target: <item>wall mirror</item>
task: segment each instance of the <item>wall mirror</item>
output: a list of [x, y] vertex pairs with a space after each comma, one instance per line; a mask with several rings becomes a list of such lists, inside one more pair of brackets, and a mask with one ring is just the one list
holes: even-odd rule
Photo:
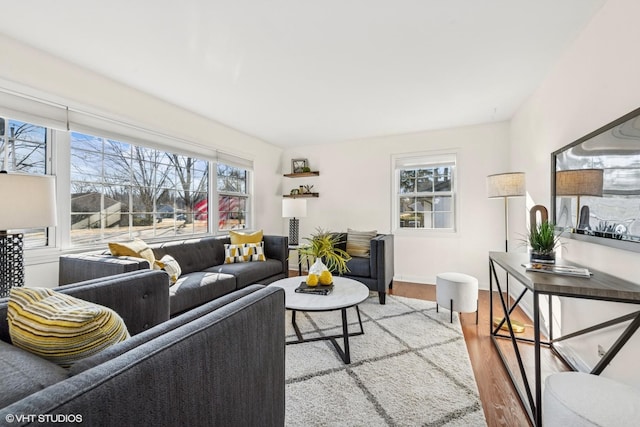
[[639, 108], [568, 145], [553, 153], [551, 157], [551, 217], [555, 219], [556, 227], [567, 237], [634, 251], [640, 252], [640, 108]]

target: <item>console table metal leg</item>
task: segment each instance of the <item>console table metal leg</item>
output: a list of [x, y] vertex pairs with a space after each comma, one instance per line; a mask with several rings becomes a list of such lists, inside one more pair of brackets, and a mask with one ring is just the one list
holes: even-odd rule
[[541, 359], [540, 338], [540, 324], [539, 301], [539, 295], [537, 292], [533, 292], [534, 340], [534, 353], [535, 375], [535, 407], [533, 408], [535, 413], [535, 426], [542, 426], [542, 395], [541, 372], [541, 368], [540, 363]]

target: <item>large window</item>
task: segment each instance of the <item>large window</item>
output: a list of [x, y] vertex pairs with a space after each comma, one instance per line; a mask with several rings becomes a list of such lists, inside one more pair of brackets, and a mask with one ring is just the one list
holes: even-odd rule
[[395, 173], [394, 220], [396, 228], [405, 229], [424, 229], [455, 230], [455, 155], [449, 154], [447, 155], [423, 155], [399, 157], [395, 159]]
[[192, 157], [139, 146], [129, 143], [75, 132], [71, 132], [71, 244], [84, 245], [109, 240], [128, 240], [135, 237], [144, 239], [153, 238], [169, 238], [208, 232], [207, 200], [208, 196], [208, 161]]
[[[231, 229], [252, 228], [252, 161], [191, 141], [179, 139], [156, 131], [10, 91], [0, 90], [0, 171], [57, 175], [57, 203], [58, 227], [28, 230], [9, 230], [24, 232], [26, 248], [54, 246], [64, 250], [74, 246], [104, 247], [106, 241], [125, 241], [133, 238], [167, 240], [227, 232]], [[44, 251], [36, 255], [46, 257], [48, 253]]]
[[[49, 172], [50, 168], [47, 155], [47, 144], [49, 132], [45, 127], [12, 119], [0, 117], [0, 170], [33, 174], [45, 174]], [[24, 230], [24, 243], [26, 248], [31, 248], [47, 246], [49, 242], [48, 230], [43, 228]]]

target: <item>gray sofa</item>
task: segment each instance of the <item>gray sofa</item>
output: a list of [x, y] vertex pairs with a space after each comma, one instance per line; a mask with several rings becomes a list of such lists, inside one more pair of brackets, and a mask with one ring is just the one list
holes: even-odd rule
[[0, 299], [0, 421], [12, 425], [77, 425], [80, 416], [83, 425], [101, 426], [148, 425], [177, 426], [284, 426], [284, 359], [284, 292], [279, 288], [250, 285], [169, 319], [168, 277], [164, 272], [144, 270], [61, 287], [55, 290], [110, 307], [120, 314], [127, 325], [131, 338], [80, 361], [67, 370], [11, 345], [6, 318], [7, 299]]
[[[225, 255], [224, 244], [230, 244], [230, 237], [209, 237], [154, 244], [150, 245], [157, 260], [168, 254], [175, 258], [183, 271], [177, 283], [170, 287], [170, 315], [175, 315], [251, 284], [268, 284], [288, 276], [288, 237], [267, 235], [263, 237], [266, 261], [229, 264], [224, 264]], [[126, 272], [149, 269], [149, 262], [141, 258], [112, 256], [108, 251], [90, 253], [62, 255], [59, 262], [59, 284], [63, 285]]]
[[[348, 271], [341, 276], [356, 280], [364, 284], [371, 290], [378, 292], [379, 300], [379, 304], [385, 304], [387, 291], [391, 288], [394, 274], [394, 236], [391, 234], [379, 234], [371, 240], [370, 253], [370, 258], [360, 257], [353, 257], [347, 263]], [[340, 242], [337, 246], [346, 251], [347, 233], [336, 233]]]

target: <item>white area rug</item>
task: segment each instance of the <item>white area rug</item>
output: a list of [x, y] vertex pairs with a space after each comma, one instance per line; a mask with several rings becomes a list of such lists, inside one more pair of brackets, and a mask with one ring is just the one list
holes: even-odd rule
[[[458, 317], [455, 313], [453, 324], [449, 323], [449, 311], [444, 309], [437, 313], [433, 302], [388, 295], [386, 305], [379, 305], [377, 294], [373, 295], [360, 305], [365, 335], [350, 337], [351, 365], [344, 364], [330, 341], [320, 341], [288, 345], [286, 351], [286, 426], [485, 426], [486, 423]], [[297, 312], [296, 319], [304, 338], [341, 333], [341, 315], [339, 310], [334, 312], [307, 313]], [[348, 309], [349, 332], [358, 332], [356, 309]], [[287, 340], [296, 340], [291, 321], [291, 312], [287, 311]]]

